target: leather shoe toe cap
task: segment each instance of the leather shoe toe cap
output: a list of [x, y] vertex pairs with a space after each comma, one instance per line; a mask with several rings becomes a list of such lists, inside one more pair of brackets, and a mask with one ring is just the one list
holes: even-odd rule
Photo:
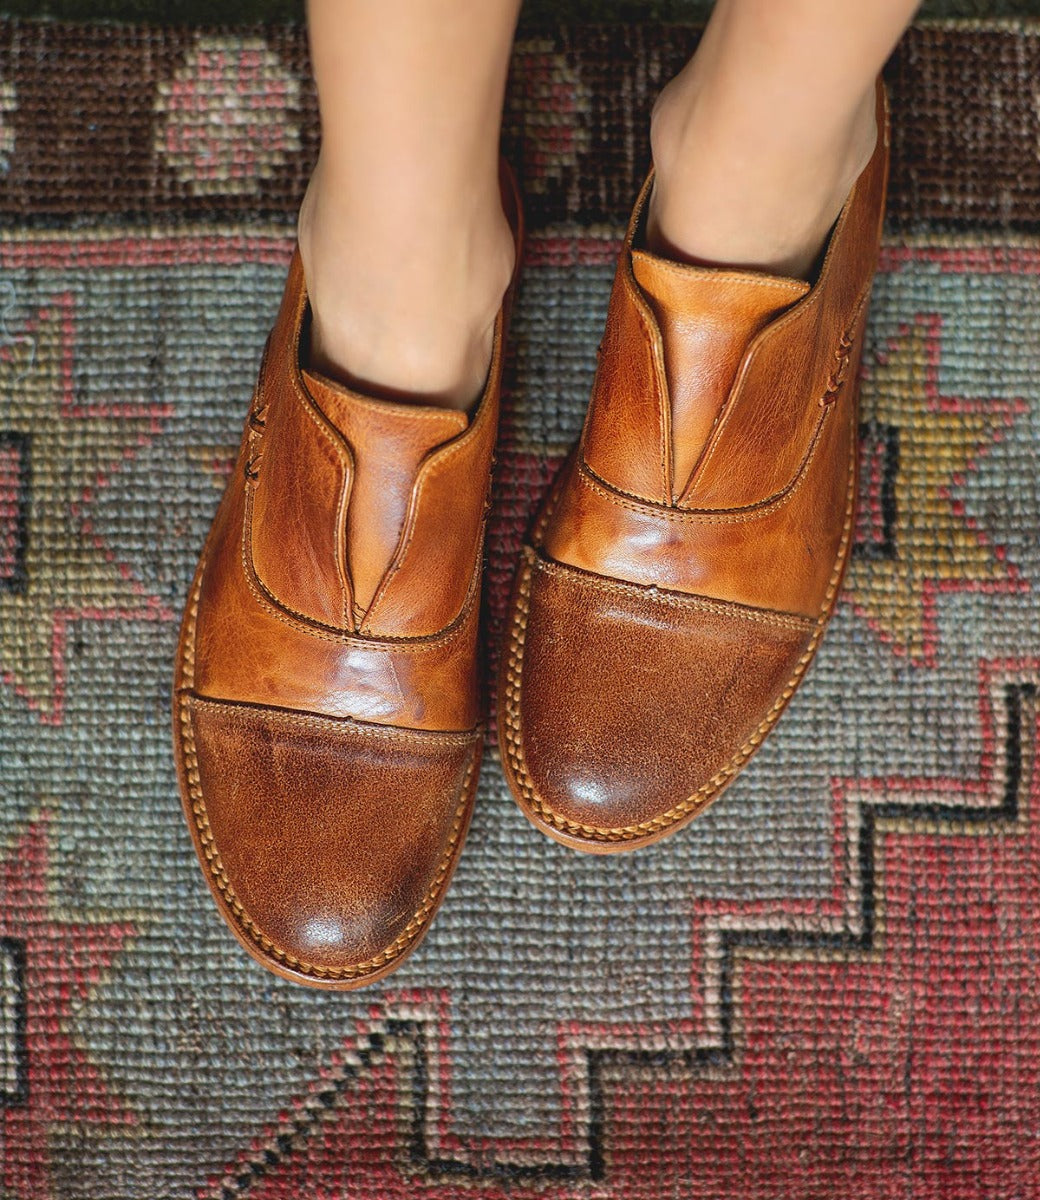
[[469, 822], [480, 750], [477, 734], [435, 734], [206, 699], [184, 692], [180, 701], [181, 751], [190, 802], [189, 821], [215, 897], [236, 936], [257, 959], [280, 974], [334, 989], [358, 986], [384, 975], [418, 943], [432, 918], [450, 877]]
[[523, 810], [543, 831], [571, 845], [603, 853], [653, 841], [690, 820], [711, 802], [748, 758], [782, 708], [807, 662], [816, 623], [808, 619], [609, 580], [541, 558], [528, 548], [518, 581], [515, 625], [503, 669], [500, 733], [504, 760]]

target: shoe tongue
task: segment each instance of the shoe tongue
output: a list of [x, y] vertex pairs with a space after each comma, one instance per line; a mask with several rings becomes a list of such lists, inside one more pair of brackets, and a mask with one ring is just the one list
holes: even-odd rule
[[359, 627], [393, 558], [408, 510], [419, 464], [435, 448], [461, 434], [469, 425], [465, 412], [428, 405], [391, 402], [367, 397], [333, 380], [303, 368], [302, 379], [319, 408], [350, 444], [354, 458], [354, 476], [349, 499], [346, 527], [346, 554], [352, 583], [355, 624]]
[[673, 499], [679, 499], [685, 491], [698, 458], [733, 383], [744, 352], [759, 329], [810, 291], [806, 282], [789, 278], [700, 267], [664, 259], [644, 250], [631, 251], [633, 274], [650, 303], [660, 326], [671, 409]]

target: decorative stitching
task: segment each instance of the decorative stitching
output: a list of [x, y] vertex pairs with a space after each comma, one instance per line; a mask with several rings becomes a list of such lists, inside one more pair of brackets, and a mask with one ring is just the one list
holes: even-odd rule
[[704, 524], [744, 523], [770, 514], [788, 503], [797, 493], [803, 484], [818, 447], [828, 407], [821, 412], [811, 439], [806, 457], [785, 490], [744, 509], [691, 510], [668, 506], [660, 506], [620, 491], [597, 475], [583, 458], [578, 465], [578, 479], [581, 484], [619, 506], [644, 515], [650, 515], [668, 520]]
[[[579, 460], [579, 480], [608, 499], [637, 512], [649, 511], [671, 520], [690, 520], [698, 523], [739, 522], [762, 515], [786, 503], [797, 491], [814, 456], [826, 412], [833, 404], [847, 380], [848, 360], [841, 371], [842, 350], [846, 347], [851, 351], [854, 341], [849, 332], [859, 323], [871, 291], [870, 283], [859, 295], [850, 323], [840, 336], [838, 349], [839, 367], [832, 372], [819, 403], [824, 410], [814, 427], [806, 454], [788, 484], [771, 496], [744, 507], [714, 510], [698, 510], [660, 504], [617, 487], [598, 475], [582, 454]], [[714, 425], [702, 459], [693, 473], [699, 477], [717, 451], [722, 433], [734, 410], [738, 396], [738, 378]], [[803, 302], [762, 331], [746, 354], [739, 373], [742, 378], [757, 348], [758, 341], [774, 328], [783, 325], [799, 311], [810, 306], [811, 296], [806, 296]], [[691, 491], [694, 481], [692, 477], [679, 499], [679, 505]]]
[[218, 700], [191, 692], [191, 702], [193, 706], [234, 715], [252, 712], [279, 721], [329, 732], [349, 730], [362, 736], [395, 740], [412, 740], [422, 745], [460, 748], [475, 741], [479, 731], [460, 733], [456, 735], [365, 722], [354, 718], [309, 713], [241, 702]]
[[[326, 641], [368, 649], [380, 649], [406, 653], [429, 653], [449, 645], [466, 631], [478, 589], [473, 581], [463, 607], [453, 622], [437, 633], [413, 638], [397, 639], [388, 638], [368, 639], [346, 630], [341, 631], [320, 625], [311, 618], [281, 604], [267, 590], [263, 583], [251, 568], [249, 541], [251, 526], [251, 496], [247, 495], [242, 525], [241, 560], [247, 584], [254, 598], [265, 611], [295, 631]], [[479, 580], [479, 571], [474, 571], [474, 581]]]
[[[720, 270], [715, 268], [699, 268], [700, 272], [714, 281], [736, 282], [754, 287], [792, 292], [792, 285], [801, 287], [805, 296], [810, 289], [807, 284], [792, 277], [768, 277], [747, 273]], [[689, 272], [698, 270], [687, 265], [654, 256], [653, 264], [656, 271], [673, 275], [677, 278], [684, 280], [689, 278]], [[632, 254], [651, 258], [649, 251], [633, 249]]]
[[661, 833], [685, 818], [691, 818], [704, 809], [758, 747], [793, 694], [816, 650], [830, 616], [848, 551], [855, 507], [857, 439], [852, 436], [845, 517], [838, 553], [812, 637], [781, 693], [759, 725], [725, 766], [688, 798], [652, 819], [632, 825], [616, 827], [593, 826], [575, 822], [557, 812], [539, 796], [527, 771], [522, 748], [519, 711], [520, 675], [529, 609], [532, 571], [529, 558], [522, 567], [517, 588], [517, 604], [510, 632], [510, 649], [506, 677], [506, 746], [509, 762], [523, 796], [538, 815], [555, 828], [570, 835], [596, 841], [619, 843]]
[[[269, 613], [293, 627], [286, 614], [306, 623], [303, 631], [328, 641], [364, 643], [356, 636], [353, 594], [348, 565], [343, 558], [348, 501], [353, 482], [354, 462], [352, 449], [307, 390], [303, 371], [299, 366], [299, 343], [303, 314], [309, 301], [304, 280], [298, 290], [295, 315], [289, 336], [290, 350], [287, 374], [291, 388], [305, 411], [335, 449], [345, 476], [336, 515], [336, 555], [340, 578], [344, 626], [350, 625], [353, 638], [325, 625], [281, 600], [266, 586], [254, 564], [251, 544], [252, 508], [249, 495], [243, 525], [243, 566], [253, 596]], [[455, 438], [433, 452], [420, 469], [402, 533], [403, 545], [399, 546], [363, 618], [369, 627], [387, 588], [399, 569], [414, 534], [414, 519], [425, 482], [464, 449], [478, 442], [486, 427], [491, 403], [488, 398], [497, 396], [504, 360], [504, 300], [495, 321], [492, 360], [475, 421]], [[441, 630], [414, 638], [382, 638], [377, 640], [412, 653], [430, 648], [425, 645], [412, 647], [408, 643], [443, 637], [439, 644], [444, 646], [461, 633], [473, 601], [475, 583], [479, 584], [480, 556], [486, 519], [479, 521], [474, 572], [460, 613]], [[246, 478], [255, 482], [252, 459], [246, 465]], [[317, 372], [310, 372], [320, 379], [325, 379]]]
[[294, 253], [294, 261], [298, 264], [299, 278], [294, 316], [289, 332], [289, 351], [286, 371], [291, 389], [306, 413], [331, 445], [339, 458], [343, 472], [343, 482], [336, 507], [335, 522], [335, 557], [341, 591], [340, 611], [345, 624], [353, 606], [353, 584], [345, 556], [348, 501], [353, 488], [355, 465], [353, 450], [327, 418], [305, 387], [300, 366], [300, 338], [303, 321], [309, 302], [298, 243]]
[[[209, 822], [202, 789], [190, 707], [195, 703], [220, 711], [240, 711], [240, 706], [194, 695], [195, 643], [198, 610], [213, 530], [212, 526], [194, 580], [181, 658], [187, 687], [179, 691], [178, 731], [188, 793], [204, 860], [237, 925], [259, 949], [292, 970], [319, 980], [358, 979], [401, 957], [425, 930], [432, 911], [439, 902], [445, 880], [452, 867], [472, 798], [472, 784], [480, 753], [471, 754], [461, 785], [460, 796], [446, 845], [435, 876], [425, 898], [399, 936], [380, 953], [363, 962], [337, 967], [326, 967], [302, 960], [276, 946], [245, 911], [224, 869]], [[329, 641], [366, 645], [359, 638], [333, 631], [298, 626], [261, 594], [262, 583], [252, 572], [249, 545], [252, 515], [252, 490], [245, 490], [240, 551], [244, 574], [252, 595], [265, 611], [297, 630]], [[387, 727], [385, 731], [353, 721], [353, 728], [367, 736], [416, 739], [425, 745], [451, 746], [480, 745], [480, 731], [455, 737]], [[476, 590], [472, 583], [467, 601], [446, 638], [414, 645], [385, 640], [382, 648], [415, 652], [438, 649], [464, 633]], [[336, 719], [284, 710], [278, 718], [306, 727], [327, 730], [338, 725]], [[310, 417], [329, 441], [333, 439], [308, 405], [290, 369], [291, 385]], [[292, 340], [295, 348], [299, 325], [299, 310]]]
[[814, 628], [818, 618], [807, 617], [749, 607], [690, 594], [678, 594], [655, 587], [636, 584], [622, 580], [608, 579], [572, 566], [543, 558], [530, 547], [524, 547], [524, 551], [534, 555], [533, 568], [547, 574], [555, 574], [571, 583], [580, 579], [599, 590], [639, 599], [649, 596], [656, 603], [667, 606], [741, 618], [787, 629], [805, 631]]
[[[342, 557], [347, 499], [352, 486], [354, 470], [353, 455], [348, 445], [328, 423], [312, 399], [300, 386], [298, 362], [300, 307], [298, 302], [296, 321], [290, 332], [288, 351], [283, 344], [282, 355], [291, 359], [280, 374], [282, 384], [277, 393], [283, 405], [292, 405], [294, 400], [323, 436], [324, 440], [317, 443], [317, 448], [324, 456], [334, 472], [339, 473], [341, 480], [334, 518], [336, 567], [341, 594], [340, 611], [345, 613], [349, 610], [351, 602], [349, 577]], [[258, 484], [256, 464], [251, 456], [246, 468], [246, 483]], [[267, 398], [268, 382], [265, 376], [263, 382], [265, 401], [261, 411], [266, 412], [273, 401]], [[251, 529], [253, 517], [251, 504], [247, 517]], [[287, 409], [282, 415], [282, 420], [291, 419], [291, 412]], [[250, 540], [250, 563], [255, 571]], [[252, 451], [253, 436], [250, 432], [249, 446]], [[264, 366], [268, 363], [265, 352]], [[287, 379], [288, 393], [284, 385]]]
[[[793, 321], [797, 316], [821, 304], [822, 291], [821, 284], [838, 235], [836, 227], [815, 289], [792, 309], [760, 332], [753, 341], [743, 359], [735, 382], [695, 473], [698, 479], [704, 475], [710, 462], [714, 459], [720, 448], [724, 431], [731, 420], [743, 393], [743, 388], [750, 365], [770, 333]], [[873, 279], [873, 273], [858, 296], [851, 319], [842, 334], [842, 338], [858, 324], [871, 292]], [[696, 482], [692, 479], [680, 500], [684, 499]], [[849, 199], [850, 203], [858, 185], [858, 180]], [[839, 226], [844, 218], [844, 211], [838, 222]]]
[[[461, 799], [456, 809], [447, 845], [433, 882], [422, 903], [396, 940], [371, 959], [341, 967], [325, 967], [299, 959], [278, 947], [259, 928], [243, 907], [222, 864], [209, 821], [202, 790], [190, 710], [192, 694], [182, 689], [179, 706], [179, 724], [184, 768], [196, 826], [208, 868], [240, 927], [262, 951], [296, 972], [323, 980], [358, 978], [384, 966], [404, 953], [426, 926], [428, 917], [439, 899], [443, 883], [450, 869], [462, 829], [464, 814], [470, 803], [470, 786], [478, 756], [472, 756], [461, 785]], [[194, 597], [190, 614], [185, 655], [194, 663], [194, 646], [200, 586]]]
[[819, 402], [822, 406], [830, 405], [836, 401], [845, 382], [849, 371], [854, 343], [847, 329], [842, 334], [835, 355], [837, 363], [830, 376], [824, 393]]
[[[619, 277], [624, 280], [626, 296], [640, 324], [650, 355], [655, 397], [657, 404], [657, 417], [661, 495], [671, 495], [669, 430], [666, 426], [668, 415], [668, 390], [663, 358], [663, 345], [659, 328], [632, 270], [630, 254], [633, 228], [629, 228], [619, 261]], [[589, 408], [589, 425], [601, 390], [600, 375], [598, 362], [592, 398]], [[583, 430], [582, 443], [586, 440]]]
[[[421, 501], [428, 484], [441, 473], [444, 466], [450, 459], [467, 447], [464, 439], [438, 450], [421, 468], [412, 492], [400, 542], [366, 613], [366, 624], [371, 625], [393, 581], [403, 566], [414, 537]], [[488, 475], [482, 511], [479, 517], [476, 542], [470, 553], [479, 568], [489, 504], [491, 462], [487, 469]], [[481, 449], [475, 433], [471, 444]], [[484, 409], [484, 415], [488, 412], [492, 404], [491, 400]], [[492, 424], [497, 427], [497, 412], [496, 419]], [[478, 429], [475, 423], [471, 430]]]
[[[414, 526], [413, 521], [406, 545], [402, 548], [400, 560], [392, 563], [360, 625], [360, 630], [370, 629], [377, 616], [381, 616], [381, 608], [391, 584], [404, 564], [406, 552], [411, 543]], [[484, 543], [487, 519], [491, 507], [489, 501], [490, 481], [486, 492], [478, 522], [476, 544], [470, 549], [469, 556], [474, 563], [469, 588], [473, 589], [478, 584], [482, 569]], [[469, 589], [462, 610], [466, 611], [469, 606]]]
[[208, 547], [209, 537], [200, 559], [193, 585], [189, 605], [188, 628], [190, 635], [185, 642], [183, 656], [183, 667], [185, 680], [187, 688], [193, 688], [196, 658], [195, 649], [195, 627], [203, 580], [208, 559]]
[[[361, 405], [377, 412], [388, 407], [392, 409], [396, 420], [420, 423], [434, 421], [443, 422], [443, 413], [420, 406], [384, 400], [377, 400], [358, 391], [348, 388], [311, 367], [303, 367], [301, 371], [301, 378], [306, 386], [306, 376], [310, 376], [334, 393], [340, 393], [346, 396], [352, 403]], [[311, 398], [326, 419], [329, 420], [317, 399]]]

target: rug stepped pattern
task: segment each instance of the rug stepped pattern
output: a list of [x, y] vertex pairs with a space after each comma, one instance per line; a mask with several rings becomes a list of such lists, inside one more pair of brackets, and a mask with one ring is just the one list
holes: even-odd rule
[[88, 1059], [69, 1027], [78, 1010], [84, 1008], [113, 961], [138, 933], [133, 921], [75, 917], [57, 910], [49, 897], [48, 838], [52, 814], [42, 811], [18, 834], [0, 862], [0, 1068], [4, 1158], [2, 1179], [6, 1193], [37, 1197], [49, 1194], [48, 1137], [52, 1126], [134, 1127], [136, 1115], [110, 1093], [96, 1064]]
[[[1036, 348], [1040, 343], [1037, 26], [936, 25], [913, 32], [890, 68], [897, 117], [892, 212], [863, 363], [863, 497], [854, 563], [839, 612], [808, 680], [754, 765], [715, 808], [680, 837], [618, 861], [592, 861], [541, 839], [516, 812], [492, 754], [484, 770], [474, 827], [450, 896], [422, 950], [382, 987], [349, 997], [315, 994], [269, 976], [241, 953], [211, 908], [183, 828], [169, 754], [168, 693], [177, 617], [202, 537], [218, 499], [292, 247], [294, 210], [317, 143], [313, 98], [299, 29], [165, 31], [0, 22], [0, 943], [0, 1197], [63, 1199], [521, 1196], [797, 1200], [849, 1196], [1016, 1200], [1040, 1195], [1037, 784], [1040, 521]], [[687, 49], [676, 30], [567, 28], [519, 43], [507, 123], [533, 226], [514, 328], [488, 560], [487, 634], [494, 650], [519, 537], [583, 416], [622, 220], [645, 165], [642, 122], [650, 97]]]
[[[337, 1127], [362, 1079], [379, 1073], [392, 1055], [398, 1076], [399, 1121], [408, 1130], [404, 1159], [410, 1169], [427, 1179], [497, 1177], [511, 1181], [603, 1181], [608, 1168], [607, 1093], [637, 1079], [652, 1084], [656, 1076], [700, 1088], [705, 1101], [735, 1090], [745, 1106], [742, 1113], [731, 1094], [723, 1101], [750, 1140], [757, 1111], [786, 1088], [785, 1069], [748, 1030], [740, 1045], [735, 1022], [737, 993], [753, 1010], [774, 1000], [777, 962], [794, 964], [791, 975], [819, 962], [833, 1006], [846, 1003], [840, 963], [861, 971], [869, 985], [882, 937], [888, 942], [883, 993], [889, 1005], [903, 1004], [894, 1030], [879, 1029], [888, 1013], [858, 1013], [855, 1049], [838, 1046], [871, 1085], [851, 1102], [861, 1117], [890, 1102], [894, 1080], [899, 1111], [883, 1130], [868, 1128], [833, 1187], [859, 1185], [879, 1148], [883, 1156], [871, 1195], [887, 1195], [885, 1175], [911, 1148], [910, 1111], [921, 1099], [903, 1092], [904, 1071], [892, 1051], [908, 1041], [909, 999], [901, 973], [912, 975], [906, 927], [910, 903], [928, 912], [944, 945], [968, 951], [917, 983], [926, 1016], [937, 1022], [960, 1018], [964, 1028], [946, 1028], [971, 1044], [981, 1000], [979, 980], [989, 981], [996, 956], [1009, 942], [1035, 932], [1035, 830], [1029, 811], [1040, 799], [1033, 771], [1037, 720], [1037, 663], [985, 663], [980, 682], [980, 721], [987, 752], [983, 777], [969, 781], [947, 779], [836, 781], [834, 800], [835, 894], [822, 904], [746, 905], [705, 901], [695, 909], [694, 963], [702, 968], [699, 1010], [692, 1022], [654, 1037], [646, 1030], [570, 1027], [560, 1031], [561, 1067], [569, 1077], [577, 1153], [564, 1160], [478, 1161], [455, 1146], [453, 1158], [435, 1126], [437, 1078], [451, 1086], [436, 1032], [451, 1017], [424, 996], [403, 997], [371, 1019], [334, 1054], [307, 1096], [255, 1141], [203, 1195], [224, 1198], [238, 1195], [287, 1196], [300, 1159], [312, 1155], [316, 1141], [349, 1157], [355, 1130]], [[1014, 843], [993, 855], [991, 885], [1007, 907], [984, 957], [978, 957], [969, 905], [950, 900], [971, 864], [943, 862], [943, 849], [971, 853], [981, 833]], [[928, 1092], [948, 1083], [980, 1107], [976, 1126], [959, 1131], [965, 1151], [989, 1136], [981, 1100], [993, 1101], [977, 1061], [988, 1046], [976, 1044], [955, 1064], [935, 1055], [922, 1072]], [[795, 1160], [779, 1176], [792, 1191], [818, 1185], [817, 1166]], [[718, 1188], [750, 1183], [723, 1160], [699, 1166]], [[796, 1128], [770, 1135], [761, 1160], [773, 1188], [785, 1132], [797, 1138]], [[1033, 874], [1032, 897], [1020, 912], [1014, 895], [1024, 875]], [[1036, 1033], [1015, 1064], [1035, 1073]], [[912, 878], [921, 864], [941, 885], [935, 891]], [[1032, 1181], [1032, 1164], [1018, 1171], [1023, 1188]], [[1026, 991], [1031, 983], [1027, 975], [1011, 984]], [[801, 1019], [827, 1024], [804, 1008]], [[878, 1052], [893, 1056], [877, 1068]]]

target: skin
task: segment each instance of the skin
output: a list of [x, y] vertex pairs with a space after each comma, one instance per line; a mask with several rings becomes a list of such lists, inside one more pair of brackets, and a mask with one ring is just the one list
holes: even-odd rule
[[656, 173], [646, 232], [649, 248], [667, 257], [713, 265], [739, 266], [806, 279], [851, 187], [869, 159], [875, 146], [875, 79], [918, 6], [915, 0], [719, 0], [695, 54], [659, 96], [651, 118], [651, 141]]
[[311, 364], [369, 394], [418, 399], [465, 409], [480, 393], [490, 360], [493, 323], [513, 268], [513, 238], [501, 207], [498, 178], [501, 111], [519, 0], [308, 0], [308, 30], [322, 125], [321, 153], [301, 206], [298, 225], [301, 254], [313, 311]]
[[[299, 242], [313, 313], [309, 365], [370, 395], [466, 408], [480, 395], [489, 363], [493, 322], [513, 268], [513, 242], [499, 199], [497, 170], [502, 102], [520, 0], [308, 0], [308, 29], [322, 125], [321, 153], [299, 210]], [[807, 277], [853, 182], [874, 148], [874, 79], [918, 6], [909, 0], [718, 0], [694, 56], [660, 94], [651, 116], [651, 142], [656, 172], [646, 231], [648, 249], [673, 259]]]

